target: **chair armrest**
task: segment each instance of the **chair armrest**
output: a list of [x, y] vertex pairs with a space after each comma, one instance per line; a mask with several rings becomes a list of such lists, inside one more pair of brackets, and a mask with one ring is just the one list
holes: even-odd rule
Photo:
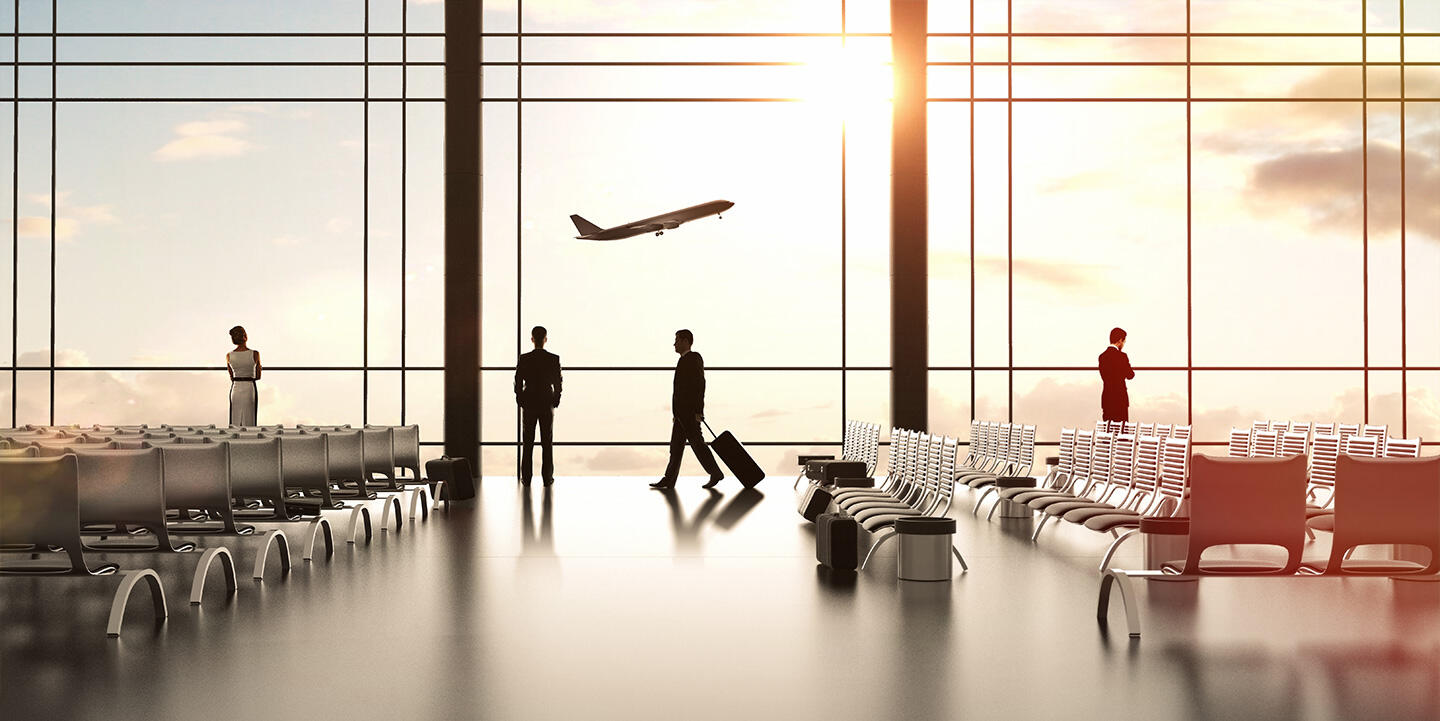
[[1009, 476], [996, 478], [994, 485], [998, 489], [1035, 487], [1037, 481], [1033, 477], [1023, 476]]
[[798, 455], [798, 466], [806, 466], [809, 461], [816, 460], [832, 460], [836, 457], [832, 455]]
[[1190, 528], [1190, 519], [1185, 517], [1160, 518], [1156, 517], [1141, 517], [1139, 529], [1141, 533], [1156, 535], [1188, 535]]
[[872, 477], [860, 477], [838, 478], [833, 478], [833, 484], [838, 488], [873, 488], [876, 480]]

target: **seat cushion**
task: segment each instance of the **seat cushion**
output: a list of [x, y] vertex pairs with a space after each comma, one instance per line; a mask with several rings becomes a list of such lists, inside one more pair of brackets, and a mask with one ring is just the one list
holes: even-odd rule
[[1330, 514], [1311, 518], [1307, 521], [1307, 525], [1310, 529], [1334, 533], [1335, 527], [1335, 518], [1334, 514]]
[[1119, 509], [1109, 504], [1092, 501], [1072, 500], [1074, 501], [1066, 501], [1050, 504], [1044, 507], [1044, 512], [1048, 515], [1063, 517], [1068, 512], [1080, 509], [1090, 509], [1097, 508], [1109, 511], [1114, 511]]
[[1047, 489], [1027, 489], [1026, 492], [1012, 495], [1008, 497], [1002, 492], [1002, 498], [1019, 503], [1027, 503], [1031, 500], [1047, 497], [1057, 497], [1068, 500], [1077, 498], [1073, 494]]
[[838, 505], [852, 515], [857, 515], [862, 512], [874, 508], [882, 508], [909, 507], [903, 502], [893, 498], [885, 500], [869, 500], [847, 501]]
[[892, 525], [900, 518], [912, 517], [918, 515], [918, 512], [912, 510], [907, 512], [890, 513], [874, 516], [860, 522], [861, 526], [868, 531], [873, 532]]
[[1140, 522], [1138, 515], [1126, 513], [1115, 512], [1092, 517], [1082, 523], [1087, 529], [1104, 532], [1124, 527], [1138, 527]]
[[[1140, 513], [1126, 509], [1118, 509], [1111, 507], [1093, 507], [1079, 507], [1062, 514], [1063, 520], [1073, 523], [1082, 524], [1092, 518], [1104, 515], [1126, 515], [1138, 517]], [[1051, 512], [1048, 507], [1045, 512]]]
[[1069, 494], [1050, 494], [1037, 497], [1031, 498], [1024, 503], [1034, 510], [1042, 510], [1049, 506], [1054, 504], [1080, 500], [1080, 501], [1088, 503], [1093, 501], [1079, 499]]
[[[1425, 565], [1420, 563], [1394, 559], [1352, 559], [1342, 561], [1342, 566], [1338, 573], [1332, 572], [1327, 575], [1401, 575], [1417, 573], [1425, 569]], [[1326, 572], [1328, 559], [1318, 561], [1302, 563], [1302, 567], [1319, 572]]]
[[902, 504], [898, 505], [884, 508], [873, 508], [854, 514], [855, 519], [862, 524], [869, 519], [879, 516], [897, 514], [901, 516], [918, 516], [920, 512], [912, 507]]

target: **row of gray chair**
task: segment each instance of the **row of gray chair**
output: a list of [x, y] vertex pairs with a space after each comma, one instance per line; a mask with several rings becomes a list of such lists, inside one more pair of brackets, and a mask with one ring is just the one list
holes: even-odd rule
[[[209, 569], [219, 561], [231, 593], [236, 589], [233, 554], [223, 545], [200, 549], [183, 536], [259, 540], [253, 576], [262, 578], [271, 548], [277, 550], [283, 570], [290, 567], [289, 540], [280, 528], [261, 532], [253, 524], [301, 527], [305, 534], [304, 559], [312, 559], [317, 540], [324, 539], [326, 556], [334, 552], [333, 535], [323, 512], [349, 513], [349, 542], [356, 543], [362, 523], [367, 542], [372, 535], [368, 501], [384, 502], [386, 530], [392, 508], [397, 532], [403, 522], [398, 494], [411, 492], [411, 518], [426, 492], [418, 471], [418, 428], [391, 428], [308, 427], [304, 429], [271, 429], [269, 434], [243, 430], [195, 428], [88, 428], [28, 428], [0, 430], [0, 506], [26, 511], [5, 516], [0, 551], [30, 556], [25, 561], [0, 563], [0, 575], [109, 575], [119, 570], [117, 564], [90, 565], [83, 552], [201, 553], [191, 590], [191, 603], [199, 603]], [[158, 616], [165, 615], [163, 586], [152, 568], [126, 572], [114, 599], [107, 634], [117, 635], [131, 589], [142, 583], [150, 587]], [[403, 446], [413, 438], [415, 450], [396, 459], [394, 438], [399, 436]], [[410, 475], [396, 474], [396, 460], [405, 460]], [[68, 559], [60, 564], [42, 557], [59, 552]], [[428, 518], [428, 504], [420, 509]]]

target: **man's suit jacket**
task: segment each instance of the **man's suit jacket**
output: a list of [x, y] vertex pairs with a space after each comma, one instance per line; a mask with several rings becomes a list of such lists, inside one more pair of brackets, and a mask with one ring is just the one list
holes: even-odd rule
[[696, 414], [703, 415], [704, 409], [705, 382], [703, 357], [697, 352], [691, 351], [681, 356], [675, 369], [672, 399], [672, 411], [675, 419], [692, 422]]
[[537, 349], [520, 356], [517, 363], [514, 384], [517, 404], [528, 410], [550, 409], [559, 405], [562, 387], [562, 381], [560, 361], [558, 356], [542, 349]]
[[1136, 377], [1126, 354], [1112, 345], [1108, 347], [1099, 357], [1099, 370], [1102, 380], [1102, 410], [1122, 410], [1128, 408], [1128, 393], [1125, 380]]

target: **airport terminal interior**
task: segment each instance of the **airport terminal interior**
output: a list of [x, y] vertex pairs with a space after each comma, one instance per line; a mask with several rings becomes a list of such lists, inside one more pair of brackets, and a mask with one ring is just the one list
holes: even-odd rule
[[17, 0], [0, 5], [0, 363], [0, 719], [1440, 719], [1440, 1], [1419, 0]]

